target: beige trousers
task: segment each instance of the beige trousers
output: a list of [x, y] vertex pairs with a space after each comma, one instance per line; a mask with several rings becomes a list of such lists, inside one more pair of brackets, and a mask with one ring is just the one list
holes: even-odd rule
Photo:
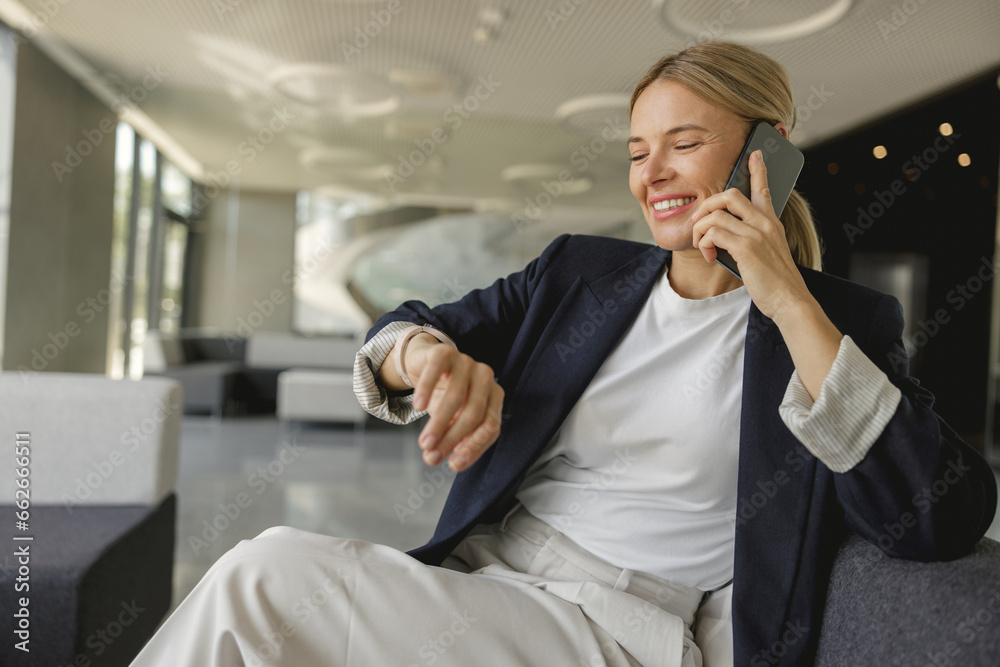
[[285, 527], [271, 528], [252, 540], [245, 540], [219, 559], [133, 662], [134, 667], [195, 665], [213, 667], [290, 665], [296, 667], [339, 665], [421, 667], [427, 665], [449, 666], [512, 665], [702, 667], [702, 655], [690, 627], [704, 595], [699, 591], [613, 566], [589, 553], [521, 508], [497, 525], [476, 527], [441, 567], [427, 566], [398, 550], [361, 541], [334, 538]]

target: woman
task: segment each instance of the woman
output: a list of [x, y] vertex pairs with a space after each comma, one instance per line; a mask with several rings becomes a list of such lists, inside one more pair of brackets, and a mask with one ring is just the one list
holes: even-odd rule
[[[901, 308], [890, 296], [819, 273], [819, 247], [806, 203], [794, 193], [780, 221], [773, 215], [761, 156], [750, 159], [752, 198], [722, 189], [752, 125], [765, 119], [786, 136], [796, 114], [783, 69], [750, 48], [728, 43], [705, 43], [659, 61], [637, 86], [631, 100], [630, 182], [657, 246], [590, 237], [560, 237], [523, 271], [436, 309], [411, 301], [377, 322], [358, 358], [354, 387], [368, 411], [390, 421], [405, 422], [430, 412], [418, 441], [428, 465], [446, 461], [458, 474], [432, 541], [409, 556], [378, 546], [276, 528], [235, 548], [215, 566], [135, 663], [148, 664], [161, 635], [185, 636], [188, 659], [216, 664], [524, 664], [638, 665], [807, 664], [815, 653], [825, 591], [835, 549], [851, 528], [895, 556], [925, 560], [955, 558], [968, 552], [992, 523], [997, 494], [990, 467], [932, 412], [932, 395], [888, 361], [903, 354]], [[740, 267], [742, 283], [714, 261], [717, 246], [728, 250]], [[916, 502], [939, 479], [949, 490], [930, 502]], [[280, 626], [298, 610], [300, 623]]]

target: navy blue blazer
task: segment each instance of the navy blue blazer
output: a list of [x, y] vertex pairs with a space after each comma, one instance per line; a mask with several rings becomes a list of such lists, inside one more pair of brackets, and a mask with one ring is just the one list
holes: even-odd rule
[[[897, 410], [865, 458], [850, 471], [837, 475], [811, 455], [784, 424], [777, 411], [794, 367], [778, 327], [751, 304], [746, 338], [739, 448], [738, 498], [733, 599], [734, 651], [736, 665], [809, 664], [815, 654], [833, 556], [850, 528], [893, 556], [922, 560], [949, 560], [967, 554], [990, 526], [997, 503], [996, 483], [987, 462], [932, 411], [934, 397], [907, 373], [901, 306], [894, 297], [800, 266], [804, 281], [835, 326], [854, 341], [903, 393]], [[498, 520], [511, 506], [518, 485], [639, 312], [671, 253], [654, 246], [605, 238], [567, 235], [557, 239], [525, 269], [453, 303], [431, 308], [414, 300], [377, 320], [368, 338], [391, 321], [405, 321], [436, 326], [454, 339], [459, 349], [492, 367], [505, 392], [504, 419], [499, 440], [473, 466], [456, 477], [431, 542], [410, 553], [427, 564], [439, 564], [476, 523]]]

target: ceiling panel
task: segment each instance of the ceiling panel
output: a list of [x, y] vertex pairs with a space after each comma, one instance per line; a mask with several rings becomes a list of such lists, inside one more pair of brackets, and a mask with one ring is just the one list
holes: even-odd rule
[[[580, 151], [594, 139], [568, 131], [555, 118], [556, 109], [570, 98], [605, 93], [626, 94], [653, 60], [696, 40], [801, 20], [844, 1], [692, 0], [395, 0], [350, 2], [338, 0], [78, 0], [62, 5], [48, 0], [1, 1], [0, 8], [17, 4], [45, 20], [44, 35], [67, 46], [113, 85], [124, 91], [142, 89], [134, 104], [210, 173], [237, 164], [241, 187], [290, 190], [330, 185], [391, 196], [439, 197], [453, 201], [488, 200], [516, 212], [537, 200], [542, 185], [515, 186], [499, 178], [505, 168], [515, 163], [547, 163], [593, 180], [589, 193], [560, 195], [555, 204], [633, 211], [627, 187], [627, 153], [623, 144], [606, 145], [584, 160]], [[802, 147], [822, 141], [1000, 65], [1000, 4], [994, 0], [921, 1], [856, 0], [841, 20], [813, 35], [757, 46], [787, 66], [800, 112], [800, 123], [792, 138]], [[275, 71], [300, 62], [332, 65], [372, 86], [378, 82], [399, 94], [399, 109], [386, 116], [354, 118], [291, 100], [272, 85]], [[303, 155], [324, 150], [355, 156], [338, 169], [310, 169], [302, 164]], [[444, 88], [429, 92], [388, 82], [404, 72], [439, 75]], [[661, 5], [688, 33], [660, 21]], [[150, 71], [160, 72], [161, 81], [142, 87]], [[474, 40], [477, 27], [493, 34], [484, 42]], [[404, 179], [385, 178], [407, 172], [407, 163], [414, 173]]]

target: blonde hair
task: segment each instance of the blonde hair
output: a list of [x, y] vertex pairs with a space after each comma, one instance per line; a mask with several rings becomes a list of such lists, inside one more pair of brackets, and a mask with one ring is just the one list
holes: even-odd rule
[[[747, 123], [748, 131], [755, 122], [766, 121], [774, 125], [783, 121], [790, 132], [794, 128], [797, 115], [786, 71], [778, 62], [754, 49], [732, 42], [712, 41], [698, 44], [661, 59], [650, 68], [636, 86], [631, 97], [629, 109], [630, 115], [639, 96], [648, 86], [657, 81], [670, 81], [682, 84], [709, 103], [734, 114]], [[800, 265], [821, 271], [821, 245], [808, 202], [797, 192], [793, 190], [780, 217], [793, 259]]]

